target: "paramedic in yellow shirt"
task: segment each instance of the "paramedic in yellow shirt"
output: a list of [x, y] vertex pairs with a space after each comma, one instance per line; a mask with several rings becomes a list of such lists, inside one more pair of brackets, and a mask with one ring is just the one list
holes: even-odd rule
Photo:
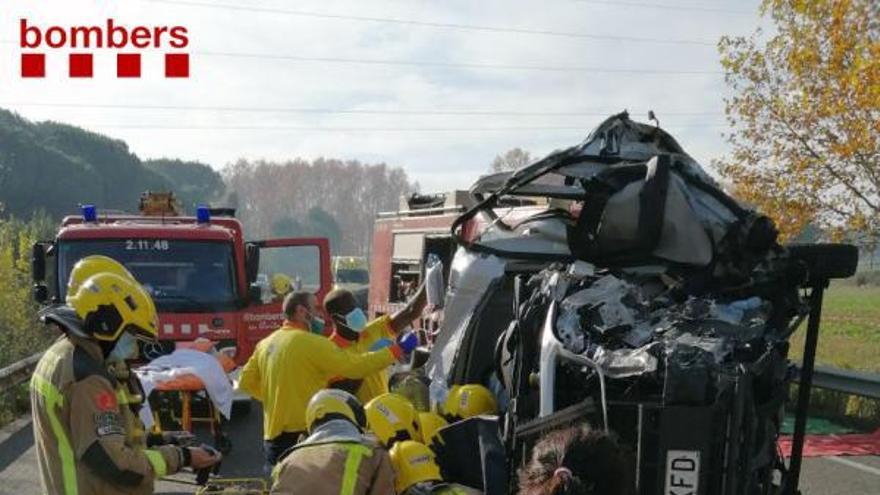
[[[356, 298], [350, 291], [343, 289], [334, 289], [323, 299], [326, 312], [333, 320], [335, 329], [330, 339], [347, 352], [354, 354], [361, 354], [383, 348], [393, 343], [399, 338], [399, 334], [421, 315], [427, 303], [426, 287], [422, 285], [414, 296], [403, 309], [391, 316], [384, 315], [369, 322], [363, 310], [357, 306]], [[365, 404], [375, 397], [388, 392], [388, 376], [385, 368], [358, 381], [350, 380], [334, 380], [334, 386], [354, 393], [361, 402]]]
[[418, 342], [416, 335], [411, 333], [401, 335], [387, 346], [373, 352], [355, 353], [344, 351], [323, 336], [312, 332], [314, 328], [323, 324], [318, 315], [316, 297], [309, 292], [292, 292], [286, 296], [283, 306], [286, 319], [282, 327], [260, 341], [242, 371], [238, 388], [261, 402], [263, 407], [263, 426], [264, 446], [268, 467], [274, 466], [283, 453], [295, 444], [306, 429], [306, 406], [314, 394], [327, 386], [332, 377], [361, 379], [386, 368], [397, 359], [413, 350]]

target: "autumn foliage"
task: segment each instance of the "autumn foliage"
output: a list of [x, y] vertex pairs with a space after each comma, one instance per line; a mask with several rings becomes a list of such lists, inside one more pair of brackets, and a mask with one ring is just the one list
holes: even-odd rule
[[726, 99], [726, 114], [734, 132], [727, 136], [732, 146], [732, 155], [716, 164], [723, 175], [734, 184], [738, 195], [774, 217], [783, 235], [790, 238], [811, 222], [837, 234], [856, 233], [863, 238], [880, 236], [880, 2], [873, 0], [764, 0], [761, 13], [773, 24], [768, 32], [758, 31], [749, 38], [724, 37], [718, 46], [731, 96]]

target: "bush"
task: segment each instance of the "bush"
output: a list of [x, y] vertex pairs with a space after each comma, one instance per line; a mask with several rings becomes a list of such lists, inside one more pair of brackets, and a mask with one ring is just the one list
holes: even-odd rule
[[0, 221], [0, 367], [4, 367], [23, 358], [45, 349], [57, 336], [43, 328], [36, 320], [37, 307], [31, 296], [32, 286], [30, 260], [31, 246], [36, 240], [50, 236], [54, 228], [53, 222], [44, 214], [37, 214], [27, 223], [12, 218]]
[[880, 286], [880, 271], [864, 271], [856, 274], [854, 282], [856, 286], [860, 287], [869, 286]]

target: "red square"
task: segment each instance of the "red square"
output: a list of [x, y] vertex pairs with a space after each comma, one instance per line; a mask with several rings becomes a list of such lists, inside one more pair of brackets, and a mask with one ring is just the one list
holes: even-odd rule
[[45, 55], [40, 53], [27, 53], [21, 55], [21, 75], [25, 78], [41, 78], [45, 77]]
[[141, 54], [121, 54], [117, 54], [117, 77], [122, 78], [139, 78], [141, 75]]
[[93, 54], [69, 54], [69, 76], [72, 78], [89, 78], [93, 77]]
[[189, 78], [189, 55], [187, 54], [173, 53], [175, 54], [168, 53], [170, 54], [165, 54], [165, 78]]

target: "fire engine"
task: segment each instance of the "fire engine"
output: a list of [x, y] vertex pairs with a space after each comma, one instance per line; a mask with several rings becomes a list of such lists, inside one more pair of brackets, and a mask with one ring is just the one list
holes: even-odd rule
[[176, 342], [206, 338], [213, 341], [239, 364], [244, 364], [258, 341], [280, 326], [282, 319], [281, 301], [286, 291], [298, 289], [314, 292], [321, 301], [331, 286], [329, 242], [324, 238], [293, 238], [245, 241], [242, 223], [234, 217], [234, 209], [198, 206], [195, 216], [183, 216], [172, 193], [147, 193], [141, 197], [139, 215], [101, 212], [92, 205], [84, 205], [80, 216], [65, 216], [54, 240], [35, 243], [33, 250], [34, 297], [40, 304], [64, 301], [67, 278], [76, 262], [88, 255], [101, 254], [117, 260], [127, 267], [152, 295], [159, 312], [159, 343], [142, 349], [142, 354], [149, 357], [173, 351]]
[[[369, 311], [373, 317], [385, 314], [391, 314], [401, 309], [423, 280], [428, 256], [436, 256], [443, 264], [444, 279], [448, 280], [451, 262], [457, 247], [450, 230], [454, 222], [461, 214], [481, 200], [485, 193], [495, 187], [497, 182], [509, 176], [509, 171], [481, 178], [470, 191], [460, 190], [436, 194], [406, 196], [401, 198], [397, 211], [379, 213], [375, 222], [370, 259]], [[479, 216], [463, 225], [462, 236], [468, 240], [497, 218], [503, 217], [508, 221], [525, 218], [546, 209], [548, 205], [531, 200], [505, 198], [491, 214]]]

